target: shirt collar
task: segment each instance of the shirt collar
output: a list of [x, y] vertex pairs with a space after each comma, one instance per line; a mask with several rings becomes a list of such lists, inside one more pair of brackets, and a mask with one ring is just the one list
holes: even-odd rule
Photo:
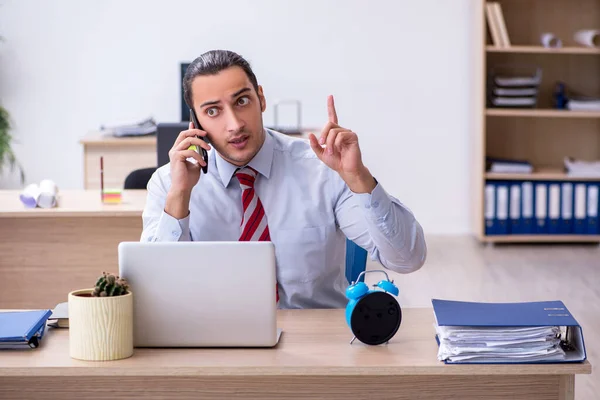
[[[274, 140], [269, 131], [264, 128], [265, 135], [265, 139], [261, 148], [251, 161], [246, 165], [255, 169], [259, 173], [269, 179], [273, 159], [274, 147]], [[216, 164], [217, 170], [224, 187], [228, 186], [234, 174], [239, 167], [236, 166], [223, 159], [220, 154], [216, 151]]]

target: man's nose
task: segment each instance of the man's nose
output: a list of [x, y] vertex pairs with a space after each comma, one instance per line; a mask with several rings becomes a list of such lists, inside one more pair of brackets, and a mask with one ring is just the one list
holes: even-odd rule
[[228, 132], [233, 133], [241, 131], [245, 126], [245, 124], [243, 120], [232, 110], [231, 109], [228, 113], [227, 118], [227, 128]]

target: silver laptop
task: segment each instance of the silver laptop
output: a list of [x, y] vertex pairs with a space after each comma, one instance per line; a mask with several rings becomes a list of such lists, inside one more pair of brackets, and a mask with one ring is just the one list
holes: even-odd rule
[[270, 347], [276, 345], [281, 334], [276, 325], [276, 266], [274, 245], [270, 242], [121, 242], [118, 248], [119, 274], [129, 282], [134, 304], [134, 347]]

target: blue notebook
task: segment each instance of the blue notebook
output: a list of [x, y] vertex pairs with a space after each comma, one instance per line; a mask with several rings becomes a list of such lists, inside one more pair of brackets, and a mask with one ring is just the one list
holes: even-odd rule
[[52, 310], [37, 310], [33, 311], [0, 312], [0, 349], [33, 348], [39, 347], [39, 343], [43, 336], [45, 331], [46, 322], [52, 313]]
[[[562, 346], [566, 354], [564, 360], [542, 361], [532, 361], [535, 362], [583, 362], [586, 358], [586, 351], [581, 327], [562, 301], [529, 302], [513, 303], [485, 303], [456, 301], [432, 299], [433, 307], [437, 326], [481, 328], [538, 327], [557, 327], [564, 328], [564, 335], [561, 339]], [[439, 346], [439, 338], [436, 338]]]

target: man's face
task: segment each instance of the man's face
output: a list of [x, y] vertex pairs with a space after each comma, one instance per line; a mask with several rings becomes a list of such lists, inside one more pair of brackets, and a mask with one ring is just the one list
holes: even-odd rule
[[243, 70], [239, 67], [230, 67], [214, 75], [207, 75], [197, 76], [192, 82], [192, 98], [195, 111], [202, 129], [207, 132], [210, 143], [220, 154], [224, 159], [237, 166], [242, 166], [248, 163], [259, 151], [264, 141], [262, 114], [266, 107], [266, 102], [260, 85], [257, 93]]

